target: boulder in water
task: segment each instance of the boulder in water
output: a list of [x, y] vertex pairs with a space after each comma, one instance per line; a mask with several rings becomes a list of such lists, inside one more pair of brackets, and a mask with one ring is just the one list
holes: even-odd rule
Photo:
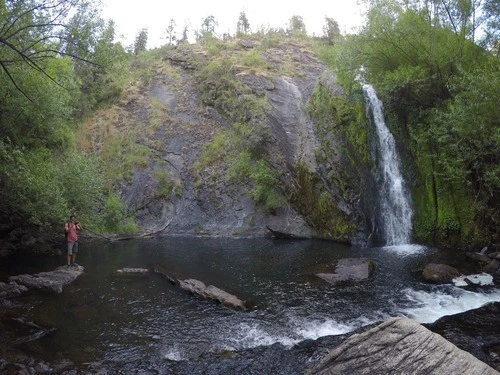
[[429, 263], [424, 269], [422, 273], [424, 280], [435, 283], [451, 283], [455, 277], [459, 276], [459, 271], [455, 268], [445, 264]]
[[145, 268], [133, 268], [127, 267], [125, 268], [119, 269], [115, 272], [118, 274], [145, 274], [149, 273], [149, 270]]
[[235, 308], [245, 309], [245, 305], [243, 301], [231, 294], [212, 285], [208, 286], [208, 287], [201, 281], [193, 279], [188, 279], [184, 280], [178, 280], [180, 287], [185, 290], [194, 294], [207, 298], [219, 301], [221, 304]]
[[481, 269], [483, 270], [481, 271], [492, 274], [496, 272], [496, 271], [500, 269], [500, 261], [496, 259], [494, 259]]
[[488, 256], [489, 257], [492, 259], [496, 259], [500, 260], [500, 252], [492, 252], [494, 253], [489, 253]]
[[41, 272], [33, 275], [25, 274], [8, 277], [10, 282], [14, 282], [20, 285], [23, 285], [29, 289], [38, 289], [51, 292], [62, 293], [63, 287], [71, 283], [84, 272], [84, 268], [81, 266], [70, 267], [62, 266], [53, 271], [45, 272]]
[[353, 335], [338, 347], [334, 349], [316, 366], [312, 369], [311, 374], [317, 375], [336, 374], [411, 374], [415, 375], [440, 374], [498, 375], [498, 372], [472, 355], [460, 349], [439, 335], [429, 330], [413, 320], [399, 317], [391, 319], [361, 334]]
[[477, 252], [466, 252], [465, 255], [468, 258], [477, 261], [477, 262], [486, 264], [490, 262], [491, 258], [488, 255]]

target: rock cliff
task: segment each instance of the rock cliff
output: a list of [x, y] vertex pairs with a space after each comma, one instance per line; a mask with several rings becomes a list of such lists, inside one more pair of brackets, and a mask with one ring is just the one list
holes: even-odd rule
[[[118, 153], [136, 155], [139, 161], [127, 162], [125, 156], [113, 161], [123, 169], [115, 185], [122, 199], [134, 214], [137, 223], [146, 231], [158, 230], [170, 223], [163, 232], [174, 234], [238, 236], [258, 236], [267, 234], [266, 226], [278, 231], [304, 237], [315, 236], [350, 242], [362, 226], [361, 212], [358, 206], [359, 192], [341, 181], [327, 184], [325, 176], [335, 172], [330, 169], [349, 159], [340, 152], [341, 140], [332, 140], [338, 147], [328, 162], [317, 160], [318, 144], [315, 124], [309, 115], [308, 104], [312, 94], [320, 84], [326, 86], [333, 97], [343, 92], [335, 82], [335, 77], [314, 54], [310, 42], [284, 41], [268, 46], [256, 41], [226, 43], [223, 51], [215, 56], [201, 45], [180, 46], [164, 51], [163, 56], [150, 69], [148, 77], [129, 85], [118, 102], [111, 107], [100, 111], [87, 124], [88, 144], [95, 150], [107, 153], [112, 139], [119, 139]], [[229, 142], [228, 132], [243, 122], [251, 131], [238, 133], [260, 147], [257, 151], [249, 150], [248, 155], [280, 177], [274, 182], [258, 170], [248, 171], [241, 165], [236, 178], [227, 177], [243, 159], [234, 160], [246, 153]], [[274, 188], [278, 203], [270, 208], [261, 202], [266, 193], [258, 193], [258, 183]], [[218, 141], [219, 154], [206, 161], [206, 149]], [[213, 69], [214, 61], [219, 61], [222, 73], [210, 78], [202, 75]], [[261, 139], [253, 140], [260, 131], [263, 135]], [[234, 153], [224, 152], [225, 146]], [[260, 103], [252, 107], [247, 103]]]

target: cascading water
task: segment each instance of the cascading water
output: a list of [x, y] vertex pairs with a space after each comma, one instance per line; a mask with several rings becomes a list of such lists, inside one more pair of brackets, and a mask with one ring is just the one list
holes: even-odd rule
[[370, 119], [369, 110], [372, 114], [377, 136], [376, 159], [378, 170], [377, 180], [379, 191], [381, 236], [387, 246], [409, 244], [411, 241], [412, 219], [412, 210], [409, 195], [401, 171], [401, 162], [397, 152], [394, 138], [387, 127], [385, 123], [383, 112], [383, 104], [377, 96], [375, 90], [371, 85], [365, 83], [362, 85], [365, 96], [365, 100], [367, 105], [367, 115]]

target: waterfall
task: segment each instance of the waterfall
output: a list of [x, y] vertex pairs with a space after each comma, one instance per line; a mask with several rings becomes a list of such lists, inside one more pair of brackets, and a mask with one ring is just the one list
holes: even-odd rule
[[408, 244], [411, 242], [412, 218], [412, 210], [409, 195], [401, 171], [401, 162], [397, 152], [394, 138], [387, 127], [384, 119], [382, 102], [378, 98], [374, 89], [371, 85], [365, 83], [362, 85], [367, 106], [367, 117], [369, 118], [369, 110], [373, 115], [373, 124], [375, 127], [377, 138], [376, 156], [377, 170], [377, 179], [380, 210], [379, 215], [380, 229], [380, 233], [387, 246]]

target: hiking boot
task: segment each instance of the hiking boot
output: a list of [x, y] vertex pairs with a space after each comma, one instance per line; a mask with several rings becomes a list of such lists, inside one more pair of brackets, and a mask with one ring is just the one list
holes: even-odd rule
[[75, 262], [72, 262], [71, 265], [75, 267], [81, 266]]
[[66, 269], [69, 269], [70, 268], [70, 264], [67, 264]]

